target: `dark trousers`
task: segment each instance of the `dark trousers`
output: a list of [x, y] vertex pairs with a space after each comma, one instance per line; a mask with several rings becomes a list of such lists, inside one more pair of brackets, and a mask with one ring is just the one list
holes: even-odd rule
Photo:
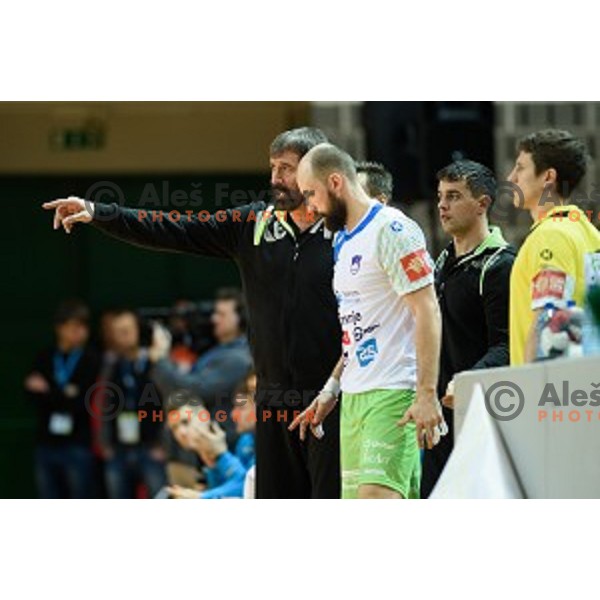
[[300, 441], [298, 428], [292, 432], [287, 431], [296, 412], [304, 409], [300, 406], [294, 408], [270, 405], [260, 402], [260, 393], [257, 394], [256, 461], [256, 498], [263, 499], [339, 499], [341, 491], [340, 468], [339, 426], [340, 417], [339, 403], [324, 421], [325, 436], [319, 440], [308, 430], [305, 442]]
[[166, 483], [165, 465], [152, 457], [146, 448], [136, 446], [131, 448], [120, 447], [115, 450], [115, 455], [105, 463], [105, 472], [106, 484], [109, 497], [115, 499], [136, 498], [136, 483], [143, 483], [147, 486], [149, 497], [154, 497]]
[[93, 456], [91, 450], [84, 446], [73, 444], [67, 444], [59, 446], [37, 445], [35, 452], [35, 476], [40, 498], [53, 499], [65, 497], [79, 499], [83, 499], [92, 497], [93, 475]]
[[426, 449], [424, 453], [422, 469], [421, 494], [421, 498], [428, 498], [433, 490], [444, 469], [452, 451], [454, 446], [453, 415], [453, 411], [442, 406], [444, 418], [448, 426], [448, 432], [432, 450]]

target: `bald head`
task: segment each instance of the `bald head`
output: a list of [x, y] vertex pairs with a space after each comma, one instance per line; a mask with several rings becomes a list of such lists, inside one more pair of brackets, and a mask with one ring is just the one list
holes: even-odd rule
[[329, 143], [324, 143], [314, 147], [304, 156], [299, 165], [297, 173], [297, 180], [300, 191], [304, 197], [309, 209], [324, 217], [326, 225], [331, 231], [337, 231], [345, 226], [348, 215], [348, 203], [364, 202], [369, 200], [359, 184], [354, 160], [348, 153]]
[[325, 184], [331, 174], [338, 174], [347, 178], [350, 183], [355, 184], [357, 180], [357, 175], [355, 162], [349, 154], [332, 144], [326, 143], [322, 143], [311, 149], [302, 159], [300, 169], [306, 169], [311, 176]]

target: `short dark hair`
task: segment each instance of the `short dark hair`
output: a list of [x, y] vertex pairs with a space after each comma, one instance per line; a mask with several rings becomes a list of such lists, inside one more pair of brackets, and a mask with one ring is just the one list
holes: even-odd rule
[[356, 170], [358, 174], [364, 173], [366, 176], [366, 182], [367, 192], [371, 197], [376, 198], [383, 196], [389, 201], [392, 201], [393, 191], [393, 177], [385, 168], [381, 163], [368, 161], [356, 162]]
[[274, 157], [278, 156], [287, 151], [294, 152], [301, 158], [310, 150], [317, 145], [323, 143], [327, 143], [328, 139], [322, 130], [312, 127], [301, 127], [283, 132], [275, 138], [270, 147], [270, 156]]
[[241, 331], [245, 331], [247, 326], [247, 314], [245, 298], [242, 292], [238, 288], [232, 287], [224, 287], [217, 290], [215, 296], [215, 302], [220, 301], [233, 301], [235, 304], [235, 309], [239, 318], [239, 326]]
[[497, 190], [497, 182], [494, 173], [487, 167], [477, 162], [465, 159], [456, 161], [441, 169], [436, 176], [438, 182], [443, 181], [455, 182], [464, 181], [472, 195], [476, 197], [486, 195], [491, 199], [490, 208], [496, 198]]
[[54, 315], [54, 321], [55, 325], [60, 325], [72, 320], [77, 321], [87, 326], [90, 320], [90, 310], [84, 302], [78, 299], [67, 299], [60, 303]]
[[568, 131], [552, 129], [547, 129], [527, 135], [517, 142], [517, 152], [523, 152], [531, 154], [537, 175], [546, 170], [552, 168], [556, 170], [557, 176], [557, 192], [563, 197], [568, 197], [577, 186], [583, 178], [586, 172], [589, 156], [584, 142]]

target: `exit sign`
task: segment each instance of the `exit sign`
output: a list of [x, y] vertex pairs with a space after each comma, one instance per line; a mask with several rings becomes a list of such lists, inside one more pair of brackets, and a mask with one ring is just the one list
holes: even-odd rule
[[54, 129], [50, 135], [50, 144], [52, 149], [60, 151], [67, 151], [98, 150], [104, 147], [105, 141], [105, 133], [104, 129], [95, 125], [93, 126], [84, 125], [82, 126], [69, 126]]

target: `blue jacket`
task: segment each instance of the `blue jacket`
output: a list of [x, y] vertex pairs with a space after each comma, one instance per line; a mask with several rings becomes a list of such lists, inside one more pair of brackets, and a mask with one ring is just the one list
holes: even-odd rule
[[207, 490], [199, 495], [201, 499], [242, 498], [246, 470], [238, 458], [230, 452], [225, 452], [218, 457], [214, 467], [205, 469], [205, 473], [208, 486]]

